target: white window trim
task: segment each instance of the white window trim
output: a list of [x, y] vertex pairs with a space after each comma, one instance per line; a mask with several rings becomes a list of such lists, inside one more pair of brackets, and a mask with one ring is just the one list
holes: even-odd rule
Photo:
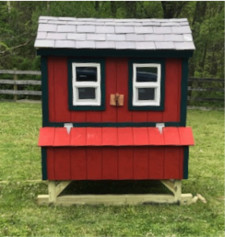
[[[133, 84], [133, 97], [132, 102], [133, 106], [160, 106], [161, 98], [161, 64], [147, 63], [134, 63], [133, 66], [133, 76], [132, 80]], [[157, 81], [155, 82], [137, 82], [136, 79], [136, 72], [138, 67], [152, 67], [157, 68]], [[155, 90], [155, 99], [153, 100], [138, 100], [138, 88], [154, 88]]]
[[[73, 102], [73, 106], [100, 106], [101, 104], [101, 76], [100, 63], [72, 63], [72, 81], [73, 99], [72, 97]], [[91, 81], [87, 82], [78, 82], [76, 79], [76, 68], [78, 67], [96, 67], [97, 69], [97, 81], [95, 82]], [[95, 88], [95, 92], [96, 98], [94, 99], [79, 99], [78, 96], [78, 88], [84, 88], [86, 87], [91, 87]]]

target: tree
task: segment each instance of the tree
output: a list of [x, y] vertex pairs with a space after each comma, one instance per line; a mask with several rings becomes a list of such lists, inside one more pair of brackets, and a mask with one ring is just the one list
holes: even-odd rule
[[136, 1], [131, 1], [133, 2], [129, 1], [125, 1], [126, 14], [126, 18], [136, 18], [137, 12], [136, 3], [137, 5]]
[[172, 1], [168, 2], [166, 1], [162, 1], [161, 4], [162, 4], [163, 14], [164, 18], [177, 18], [180, 14], [185, 5], [187, 5], [188, 2], [181, 2], [183, 1], [176, 2]]
[[118, 4], [114, 1], [110, 1], [110, 6], [112, 18], [113, 16], [115, 19], [116, 16], [117, 8], [116, 4]]

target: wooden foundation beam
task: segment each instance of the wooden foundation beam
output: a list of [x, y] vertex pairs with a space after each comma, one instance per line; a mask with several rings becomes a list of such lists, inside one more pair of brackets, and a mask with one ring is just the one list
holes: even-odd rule
[[38, 204], [47, 204], [52, 203], [56, 205], [61, 205], [65, 206], [74, 205], [86, 205], [84, 204], [93, 205], [97, 205], [101, 204], [108, 205], [132, 205], [156, 203], [159, 204], [191, 204], [193, 198], [192, 194], [181, 194], [181, 180], [164, 180], [160, 181], [173, 193], [171, 194], [134, 194], [112, 195], [107, 194], [103, 195], [64, 195], [60, 196], [60, 193], [69, 185], [71, 181], [64, 181], [60, 182], [50, 181], [48, 187], [49, 195], [38, 195]]

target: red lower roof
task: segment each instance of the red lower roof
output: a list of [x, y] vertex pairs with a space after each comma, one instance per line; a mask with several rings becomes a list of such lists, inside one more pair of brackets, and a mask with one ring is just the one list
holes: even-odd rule
[[39, 140], [38, 145], [43, 147], [44, 146], [51, 147], [74, 146], [146, 146], [150, 145], [155, 146], [183, 146], [194, 145], [194, 140], [192, 130], [190, 127], [164, 127], [161, 134], [158, 128], [154, 127], [89, 127], [76, 127], [71, 129], [70, 133], [67, 132], [66, 128], [62, 127], [45, 127], [40, 129]]

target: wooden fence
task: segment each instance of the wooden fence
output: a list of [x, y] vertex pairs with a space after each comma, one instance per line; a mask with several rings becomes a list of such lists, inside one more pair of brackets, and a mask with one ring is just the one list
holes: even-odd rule
[[[5, 96], [8, 96], [8, 99], [15, 100], [15, 101], [22, 98], [33, 99], [40, 100], [42, 94], [40, 89], [41, 83], [41, 71], [30, 71], [8, 70], [0, 70], [0, 99], [4, 99]], [[199, 78], [189, 78], [188, 83], [188, 102], [190, 105], [195, 104], [201, 105], [201, 103], [208, 103], [217, 105], [219, 104], [223, 105], [224, 99], [224, 79]], [[19, 78], [22, 75], [26, 77], [32, 77], [27, 79]]]
[[218, 103], [223, 104], [224, 100], [224, 79], [201, 78], [200, 78], [189, 78], [188, 81], [188, 101], [190, 105], [190, 103], [203, 102], [207, 102], [213, 104], [214, 102], [214, 104]]
[[[39, 96], [39, 100], [42, 94], [40, 90], [36, 90], [32, 86], [32, 90], [24, 89], [19, 89], [18, 86], [25, 86], [25, 87], [29, 85], [36, 86], [41, 86], [41, 79], [40, 81], [41, 72], [39, 71], [29, 71], [11, 70], [0, 70], [0, 95], [13, 95], [13, 99], [16, 101], [18, 99], [18, 95], [27, 96]], [[27, 75], [31, 77], [31, 79], [29, 79], [23, 80], [19, 79], [19, 75]], [[2, 88], [2, 85], [11, 85], [12, 88], [8, 89], [4, 88]], [[34, 79], [35, 75], [37, 77], [35, 81]], [[4, 77], [7, 76], [7, 78]]]

